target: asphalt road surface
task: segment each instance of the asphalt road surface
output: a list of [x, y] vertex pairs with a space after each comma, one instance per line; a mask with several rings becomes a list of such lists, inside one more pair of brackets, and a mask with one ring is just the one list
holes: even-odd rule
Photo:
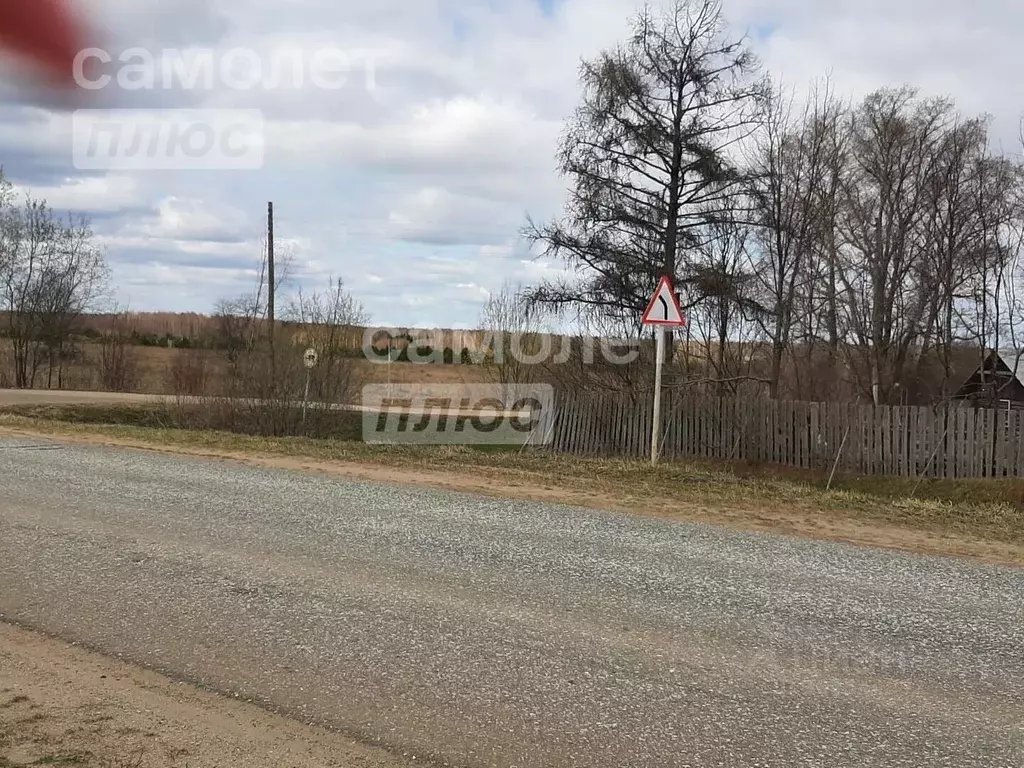
[[762, 535], [741, 535], [693, 525], [246, 467], [232, 463], [104, 448], [4, 440], [0, 442], [0, 614], [197, 683], [417, 756], [416, 764], [471, 766], [685, 766], [950, 767], [1018, 768], [1024, 764], [1024, 572]]

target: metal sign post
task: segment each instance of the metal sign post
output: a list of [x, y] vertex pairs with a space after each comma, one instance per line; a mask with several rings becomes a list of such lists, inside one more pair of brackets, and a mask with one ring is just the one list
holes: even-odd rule
[[684, 327], [686, 323], [670, 278], [663, 276], [642, 318], [643, 326], [654, 326], [656, 334], [656, 360], [651, 445], [651, 461], [653, 465], [658, 462], [660, 450], [662, 418], [661, 412], [662, 396], [662, 382], [666, 348], [666, 328]]
[[659, 451], [661, 439], [661, 413], [662, 385], [665, 350], [665, 330], [660, 327], [655, 329], [656, 337], [656, 353], [655, 376], [651, 446], [651, 463], [657, 463], [659, 456]]
[[302, 410], [302, 423], [305, 424], [309, 395], [311, 372], [313, 368], [317, 365], [318, 359], [318, 355], [315, 349], [309, 347], [304, 354], [304, 364], [306, 368], [306, 375], [305, 386]]

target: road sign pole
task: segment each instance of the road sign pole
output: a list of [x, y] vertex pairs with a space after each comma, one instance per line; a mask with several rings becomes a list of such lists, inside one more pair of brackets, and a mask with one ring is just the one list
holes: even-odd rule
[[306, 376], [304, 394], [302, 413], [302, 424], [304, 425], [306, 421], [306, 417], [309, 394], [311, 373], [311, 369], [307, 366], [306, 372]]
[[655, 381], [652, 426], [651, 452], [652, 465], [658, 463], [661, 438], [661, 421], [662, 379], [665, 354], [665, 330], [659, 326], [656, 330], [656, 354]]
[[686, 327], [686, 321], [681, 310], [679, 296], [675, 293], [670, 276], [662, 276], [651, 300], [641, 319], [643, 326], [654, 326], [656, 333], [656, 352], [655, 383], [651, 441], [651, 460], [653, 465], [658, 462], [661, 444], [662, 418], [662, 384], [663, 370], [666, 353], [666, 328]]
[[312, 369], [318, 364], [318, 355], [316, 349], [311, 347], [304, 354], [303, 359], [306, 370], [306, 377], [302, 409], [302, 424], [305, 425], [308, 404], [311, 374]]

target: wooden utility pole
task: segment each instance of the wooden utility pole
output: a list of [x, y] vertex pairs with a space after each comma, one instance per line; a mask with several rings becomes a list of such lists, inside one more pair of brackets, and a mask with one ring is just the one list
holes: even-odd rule
[[268, 272], [268, 317], [270, 328], [271, 347], [273, 342], [275, 319], [275, 275], [274, 252], [274, 223], [273, 202], [268, 202], [268, 230], [267, 253], [268, 264], [267, 268]]

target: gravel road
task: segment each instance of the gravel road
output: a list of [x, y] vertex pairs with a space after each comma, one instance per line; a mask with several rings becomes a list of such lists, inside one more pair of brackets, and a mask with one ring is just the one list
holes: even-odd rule
[[164, 672], [341, 731], [424, 764], [463, 766], [805, 767], [969, 766], [1017, 768], [1024, 764], [1024, 572], [948, 561], [552, 506], [389, 486], [147, 452], [0, 439], [0, 615]]

